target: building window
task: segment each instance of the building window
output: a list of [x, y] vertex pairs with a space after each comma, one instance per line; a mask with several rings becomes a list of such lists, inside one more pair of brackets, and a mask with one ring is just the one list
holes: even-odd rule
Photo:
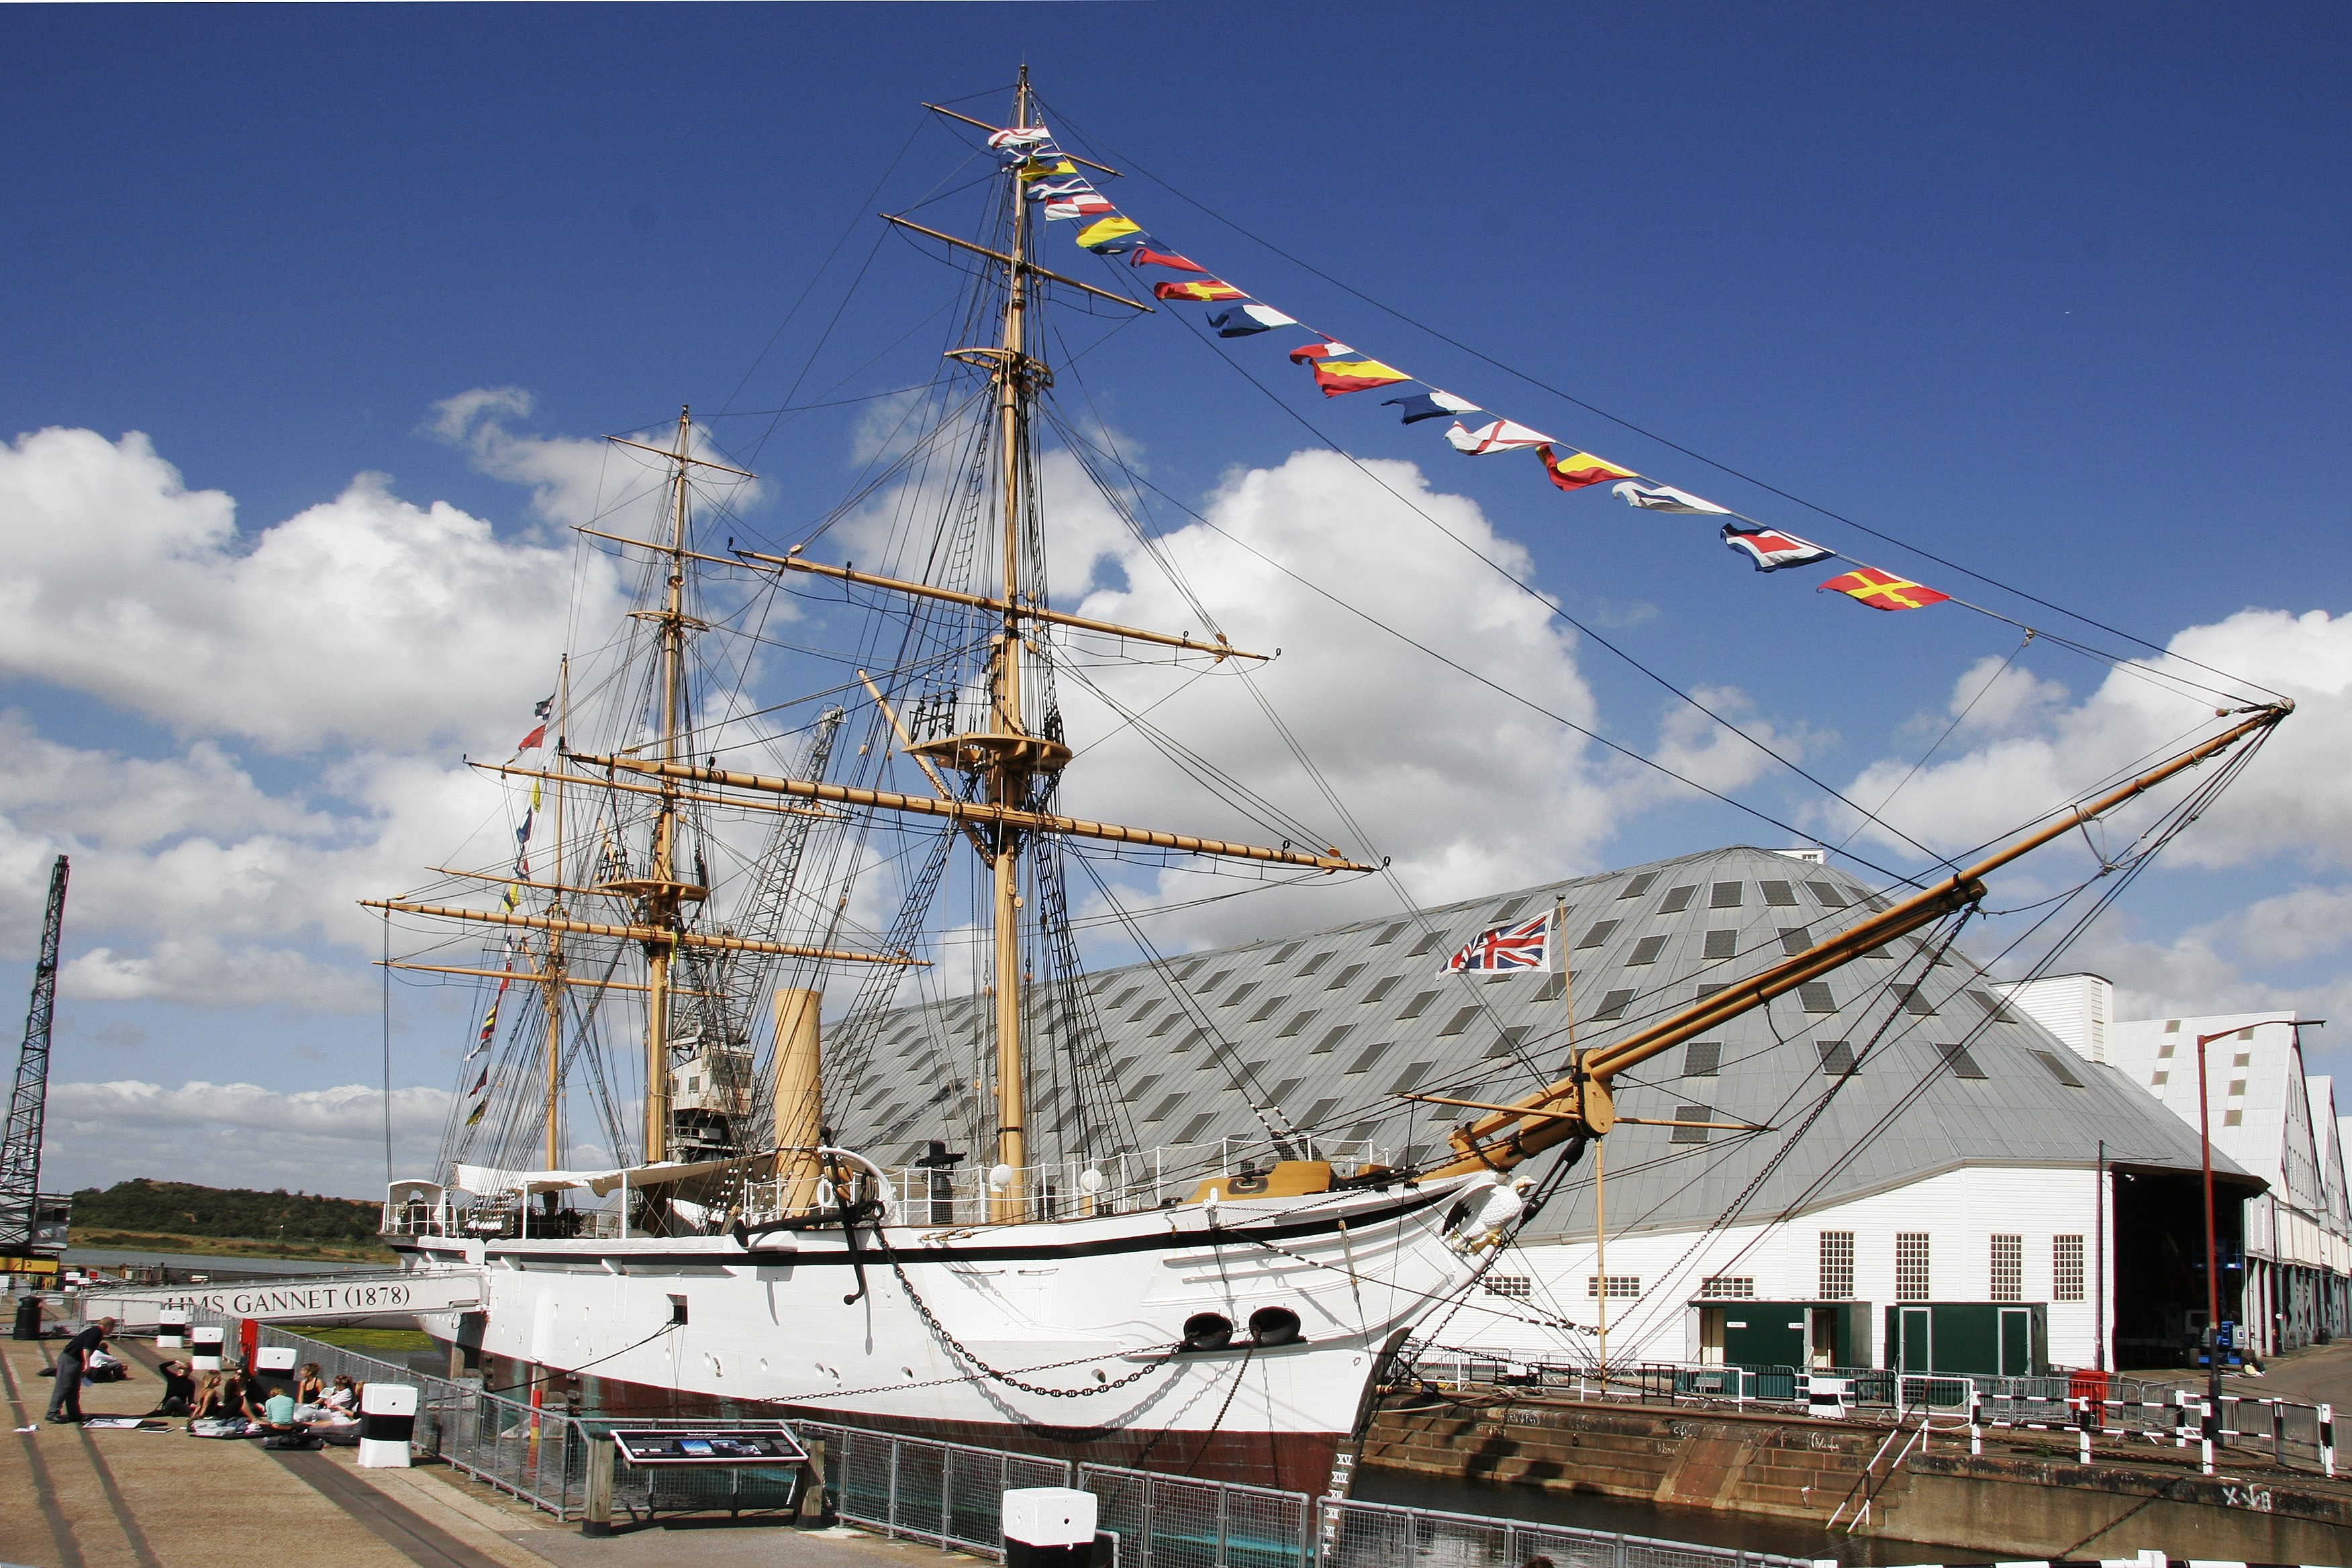
[[2161, 1044], [2158, 1055], [2159, 1060], [2173, 1058], [2176, 1041], [2167, 1040]]
[[2022, 1237], [2011, 1234], [1995, 1234], [1990, 1237], [1990, 1298], [1995, 1300], [2011, 1301], [2022, 1300]]
[[[1642, 1294], [1639, 1276], [1606, 1276], [1605, 1296], [1610, 1299], [1637, 1299]], [[1588, 1297], [1598, 1299], [1604, 1294], [1601, 1276], [1588, 1276]]]
[[1827, 1300], [1851, 1299], [1855, 1294], [1855, 1233], [1843, 1231], [1824, 1231], [1819, 1236], [1819, 1297]]
[[1759, 883], [1767, 905], [1780, 907], [1793, 907], [1798, 903], [1790, 882], [1778, 880], [1765, 880]]
[[1682, 1077], [1714, 1077], [1719, 1075], [1722, 1047], [1720, 1042], [1694, 1041], [1685, 1046], [1685, 1055]]
[[1654, 964], [1667, 943], [1668, 937], [1653, 935], [1642, 938], [1636, 943], [1630, 957], [1626, 962], [1628, 967]]
[[2076, 1076], [2056, 1052], [2037, 1050], [2032, 1053], [2058, 1081], [2067, 1087], [2077, 1089], [2084, 1087], [2082, 1079]]
[[1841, 1076], [1855, 1069], [1857, 1058], [1850, 1043], [1844, 1040], [1815, 1040], [1816, 1047], [1820, 1057], [1822, 1074], [1829, 1076]]
[[2225, 1112], [2223, 1121], [2224, 1127], [2235, 1127], [2242, 1124], [2242, 1111], [2238, 1110], [2230, 1110]]
[[1956, 1079], [1984, 1080], [1988, 1076], [1963, 1044], [1952, 1043], [1948, 1044], [1937, 1044], [1936, 1047]]
[[1675, 1109], [1675, 1121], [1678, 1124], [1672, 1128], [1670, 1142], [1675, 1144], [1703, 1144], [1707, 1142], [1709, 1128], [1700, 1124], [1711, 1121], [1712, 1108], [1699, 1105], [1678, 1105]]
[[1710, 909], [1738, 908], [1741, 906], [1741, 882], [1715, 882], [1711, 888]]
[[2163, 1087], [2168, 1082], [2168, 1071], [2158, 1071], [2153, 1074], [2151, 1080], [2151, 1087]]
[[1688, 908], [1697, 889], [1696, 884], [1675, 887], [1671, 889], [1656, 912], [1662, 915], [1681, 913]]
[[1433, 990], [1417, 993], [1397, 1016], [1400, 1021], [1416, 1018], [1433, 1003], [1437, 999], [1439, 993]]
[[1602, 999], [1601, 1006], [1592, 1016], [1592, 1022], [1612, 1021], [1621, 1018], [1626, 1006], [1631, 1003], [1635, 994], [1632, 987], [1609, 990]]
[[1926, 1233], [1898, 1233], [1895, 1239], [1895, 1296], [1900, 1300], [1925, 1300], [1930, 1298], [1929, 1236]]
[[1481, 1282], [1484, 1292], [1490, 1295], [1516, 1300], [1528, 1300], [1531, 1294], [1531, 1279], [1529, 1276], [1508, 1275], [1489, 1275]]
[[1297, 973], [1301, 978], [1317, 973], [1326, 965], [1334, 955], [1333, 952], [1328, 950], [1312, 956], [1309, 960]]
[[1461, 1034], [1476, 1016], [1479, 1010], [1475, 1004], [1459, 1008], [1439, 1032], [1441, 1037], [1455, 1036]]
[[1799, 987], [1800, 1000], [1804, 1011], [1809, 1014], [1834, 1014], [1837, 1010], [1832, 989], [1826, 982], [1802, 983]]
[[1576, 946], [1580, 950], [1598, 948], [1604, 944], [1620, 922], [1614, 920], [1603, 920], [1593, 924]]
[[2084, 1237], [2080, 1235], [2060, 1235], [2053, 1238], [2053, 1300], [2060, 1301], [2079, 1301], [2084, 1299]]
[[1379, 979], [1360, 1001], [1363, 1004], [1376, 1003], [1384, 999], [1402, 981], [1402, 977], [1398, 975], [1389, 975]]
[[1442, 938], [1443, 932], [1436, 931], [1429, 931], [1420, 937], [1408, 952], [1408, 956], [1420, 956], [1433, 949]]
[[1807, 882], [1806, 887], [1822, 906], [1832, 909], [1842, 909], [1847, 906], [1847, 900], [1840, 889], [1830, 882], [1815, 880]]
[[1350, 985], [1368, 965], [1361, 963], [1355, 963], [1343, 968], [1327, 986], [1326, 990], [1341, 990]]
[[1706, 933], [1702, 955], [1704, 959], [1713, 960], [1732, 958], [1738, 955], [1738, 933], [1736, 930], [1711, 930]]
[[1703, 1299], [1753, 1299], [1755, 1295], [1755, 1281], [1753, 1277], [1712, 1277], [1703, 1280], [1700, 1294]]
[[1779, 931], [1779, 938], [1786, 956], [1796, 956], [1811, 949], [1813, 943], [1809, 926], [1808, 927], [1782, 928]]

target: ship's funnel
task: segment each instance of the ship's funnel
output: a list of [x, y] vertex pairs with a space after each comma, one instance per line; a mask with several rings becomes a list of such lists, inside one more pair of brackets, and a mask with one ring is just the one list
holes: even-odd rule
[[776, 1173], [784, 1213], [798, 1213], [814, 1205], [820, 1172], [816, 1152], [824, 1122], [819, 1031], [822, 992], [809, 989], [779, 989], [772, 994], [774, 1021], [774, 1135], [779, 1155]]

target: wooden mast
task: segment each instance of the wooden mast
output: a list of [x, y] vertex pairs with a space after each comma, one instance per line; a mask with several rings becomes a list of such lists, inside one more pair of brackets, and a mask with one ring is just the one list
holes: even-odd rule
[[[665, 608], [658, 620], [660, 700], [659, 752], [663, 762], [677, 762], [682, 704], [685, 563], [688, 521], [688, 459], [691, 437], [690, 412], [683, 405], [677, 428]], [[647, 959], [645, 1163], [657, 1163], [667, 1158], [670, 1116], [668, 1055], [670, 971], [676, 950], [675, 940], [656, 939], [644, 944]], [[678, 804], [676, 787], [664, 778], [656, 806], [645, 910], [647, 924], [675, 932], [679, 901], [675, 868]]]
[[[994, 658], [992, 730], [1007, 740], [1024, 734], [1020, 623], [1012, 609], [1022, 598], [1021, 561], [1026, 485], [1027, 404], [1033, 393], [1034, 365], [1024, 353], [1028, 279], [1024, 267], [1028, 225], [1022, 183], [1015, 177], [1007, 181], [1012, 226], [1002, 339], [995, 369], [1002, 474], [1002, 618]], [[996, 1166], [990, 1179], [992, 1220], [1017, 1224], [1028, 1216], [1024, 1176], [1027, 1163], [1025, 1073], [1019, 920], [1019, 830], [1008, 822], [996, 825], [990, 867], [992, 875], [993, 946], [992, 988], [996, 1051]], [[989, 800], [1013, 808], [1027, 808], [1031, 752], [1014, 742], [995, 747], [984, 774]], [[1015, 92], [1013, 126], [1024, 130], [1030, 124], [1031, 93], [1024, 63]], [[1012, 1174], [999, 1185], [1005, 1167]]]
[[[562, 1169], [562, 1016], [564, 983], [563, 931], [556, 927], [548, 931], [542, 989], [546, 1010], [544, 1168]], [[565, 915], [562, 904], [564, 802], [563, 784], [556, 780], [551, 794], [551, 857], [557, 888], [548, 911], [561, 920]], [[556, 734], [556, 754], [562, 754], [568, 714], [568, 654], [562, 659], [552, 722]], [[548, 1194], [549, 1209], [555, 1208], [560, 1194]]]

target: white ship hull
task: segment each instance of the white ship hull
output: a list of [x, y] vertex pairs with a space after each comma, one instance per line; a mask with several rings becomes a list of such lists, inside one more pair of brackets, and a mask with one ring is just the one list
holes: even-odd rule
[[[533, 1366], [598, 1378], [595, 1403], [609, 1408], [707, 1410], [718, 1403], [964, 1441], [1319, 1492], [1335, 1447], [1351, 1431], [1385, 1351], [1467, 1280], [1475, 1266], [1444, 1234], [1465, 1181], [1253, 1200], [1017, 1226], [860, 1226], [855, 1258], [839, 1227], [757, 1237], [473, 1242], [420, 1237], [403, 1241], [416, 1268], [486, 1268], [479, 1323], [449, 1313], [425, 1320], [436, 1339], [480, 1345], [492, 1384], [517, 1384]], [[1178, 1351], [1188, 1321], [1211, 1312], [1234, 1325], [1229, 1348]], [[1298, 1339], [1261, 1346], [1251, 1340], [1251, 1315], [1271, 1309], [1297, 1313]]]

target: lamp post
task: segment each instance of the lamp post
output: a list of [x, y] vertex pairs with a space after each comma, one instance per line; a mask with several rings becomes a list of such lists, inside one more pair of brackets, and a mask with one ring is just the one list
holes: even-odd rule
[[2218, 1441], [2221, 1394], [2221, 1347], [2219, 1343], [2218, 1278], [2220, 1270], [2216, 1234], [2216, 1212], [2211, 1155], [2206, 1049], [2209, 1043], [2241, 1033], [2237, 1028], [2200, 1035], [2195, 1041], [2199, 1070], [2199, 1100], [2207, 1274], [2208, 1320], [2205, 1339], [2209, 1366], [2208, 1394], [2202, 1425], [2204, 1441], [2210, 1446]]

